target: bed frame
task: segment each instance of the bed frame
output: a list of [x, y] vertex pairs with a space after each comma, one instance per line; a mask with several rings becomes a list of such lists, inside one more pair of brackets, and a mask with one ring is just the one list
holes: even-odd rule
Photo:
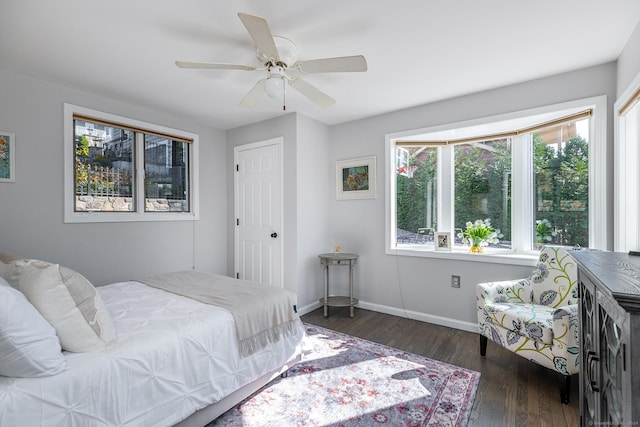
[[203, 427], [210, 423], [246, 398], [273, 380], [279, 375], [285, 377], [289, 368], [298, 363], [301, 359], [301, 354], [299, 351], [296, 355], [280, 368], [266, 373], [262, 376], [252, 382], [233, 392], [217, 402], [201, 409], [197, 411], [187, 418], [179, 423], [174, 427]]

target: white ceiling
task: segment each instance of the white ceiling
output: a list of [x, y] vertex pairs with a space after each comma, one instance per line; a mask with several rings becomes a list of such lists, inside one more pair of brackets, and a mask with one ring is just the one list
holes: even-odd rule
[[541, 0], [526, 2], [510, 0], [468, 0], [446, 1], [424, 0], [238, 0], [234, 1], [214, 0], [1, 0], [0, 5], [0, 67], [49, 81], [193, 119], [224, 130], [282, 115], [282, 103], [264, 96], [255, 108], [245, 108], [238, 105], [254, 83], [265, 75], [257, 71], [205, 70], [177, 69], [174, 60], [221, 62], [259, 65], [249, 36], [238, 17], [237, 11], [260, 15], [268, 20], [272, 33], [292, 39], [299, 46], [300, 60], [362, 54], [368, 61], [367, 73], [312, 74], [304, 78], [337, 100], [335, 105], [324, 110], [292, 90], [287, 94], [287, 112], [295, 111], [331, 125], [616, 60], [640, 19], [640, 0]]

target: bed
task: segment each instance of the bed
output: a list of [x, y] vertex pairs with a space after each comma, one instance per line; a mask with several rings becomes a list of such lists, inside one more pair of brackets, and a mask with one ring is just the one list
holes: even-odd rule
[[[295, 295], [285, 290], [215, 275], [191, 272], [178, 272], [142, 280], [122, 282], [94, 288], [89, 300], [98, 301], [103, 313], [94, 316], [95, 324], [105, 323], [98, 328], [105, 337], [102, 348], [86, 351], [61, 351], [82, 331], [74, 330], [70, 337], [55, 320], [49, 320], [60, 343], [55, 350], [50, 333], [38, 354], [50, 353], [43, 363], [51, 365], [47, 375], [7, 376], [6, 369], [0, 378], [0, 425], [49, 426], [204, 426], [277, 376], [283, 374], [299, 360], [304, 329], [295, 311]], [[47, 296], [48, 302], [38, 301], [38, 296], [48, 291], [41, 288], [28, 289], [29, 275], [41, 282], [46, 274], [60, 278], [55, 287], [63, 287], [65, 281], [86, 279], [71, 270], [48, 263], [30, 266], [24, 260], [19, 275], [12, 271], [0, 257], [0, 290], [16, 300], [12, 307], [27, 303], [19, 312], [0, 313], [0, 322], [25, 322], [19, 317], [31, 311], [30, 304], [42, 315], [55, 298]], [[263, 319], [251, 320], [249, 315], [213, 303], [200, 295], [208, 287], [215, 290], [211, 295], [222, 294], [227, 303], [236, 304], [238, 300], [225, 294], [230, 288], [241, 288], [240, 299], [250, 312], [262, 312]], [[0, 370], [9, 368], [14, 359], [7, 360], [6, 351], [0, 357]], [[267, 317], [280, 319], [256, 333]], [[246, 297], [254, 292], [269, 292], [249, 302]], [[279, 309], [265, 302], [274, 298], [281, 300]], [[172, 289], [178, 278], [187, 291]], [[3, 341], [16, 336], [0, 338], [0, 349], [4, 345]], [[113, 324], [113, 331], [104, 326]], [[65, 305], [57, 300], [56, 307]]]

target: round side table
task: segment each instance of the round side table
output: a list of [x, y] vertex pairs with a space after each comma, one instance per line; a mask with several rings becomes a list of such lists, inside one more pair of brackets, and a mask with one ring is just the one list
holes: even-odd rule
[[[352, 253], [325, 253], [319, 255], [320, 261], [325, 269], [324, 296], [320, 301], [324, 308], [324, 317], [328, 317], [328, 307], [350, 307], [350, 317], [354, 318], [354, 306], [358, 303], [358, 299], [353, 297], [353, 267], [357, 262], [359, 255]], [[329, 266], [333, 265], [349, 265], [349, 296], [329, 296]]]

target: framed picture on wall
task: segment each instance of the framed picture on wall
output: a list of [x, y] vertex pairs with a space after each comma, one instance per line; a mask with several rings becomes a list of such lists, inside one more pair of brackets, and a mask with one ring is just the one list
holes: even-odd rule
[[435, 248], [436, 251], [451, 251], [452, 246], [451, 233], [449, 232], [436, 232], [434, 236]]
[[336, 200], [360, 199], [376, 198], [376, 156], [341, 160], [336, 162]]
[[15, 182], [15, 137], [14, 133], [0, 131], [0, 182]]

